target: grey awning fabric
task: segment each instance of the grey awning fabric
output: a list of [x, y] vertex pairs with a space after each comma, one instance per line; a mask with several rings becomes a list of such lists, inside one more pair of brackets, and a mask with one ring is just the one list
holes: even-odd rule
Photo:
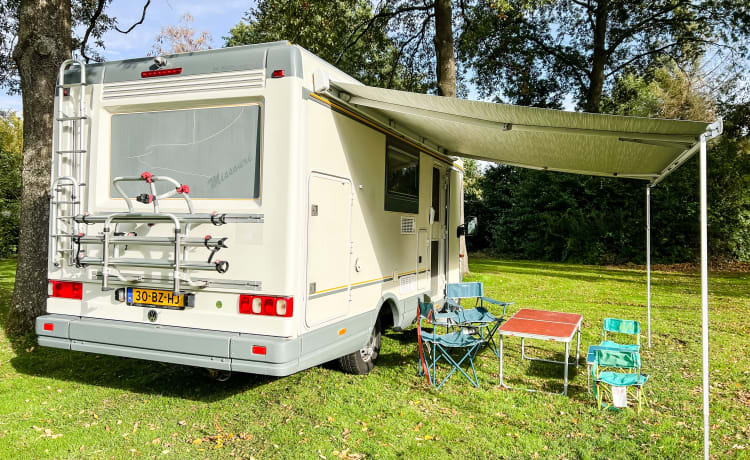
[[420, 135], [439, 145], [453, 155], [531, 168], [595, 175], [635, 178], [654, 181], [693, 155], [699, 136], [707, 131], [710, 123], [704, 122], [653, 119], [573, 112], [456, 99], [336, 82], [331, 82], [333, 94], [364, 111], [374, 111], [394, 121], [397, 125]]

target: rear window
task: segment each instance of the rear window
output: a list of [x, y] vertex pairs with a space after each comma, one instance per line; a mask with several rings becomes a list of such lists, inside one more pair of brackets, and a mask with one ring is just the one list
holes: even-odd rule
[[[158, 175], [170, 176], [179, 182], [190, 186], [190, 195], [194, 198], [229, 199], [247, 199], [258, 198], [260, 194], [260, 145], [261, 139], [260, 104], [234, 106], [118, 114], [113, 114], [111, 122], [111, 147], [110, 178], [121, 176], [138, 176], [145, 171]], [[124, 183], [123, 188], [130, 197], [147, 192], [147, 188], [138, 183]], [[114, 198], [119, 197], [112, 186], [109, 195]], [[158, 194], [167, 190], [157, 185]]]

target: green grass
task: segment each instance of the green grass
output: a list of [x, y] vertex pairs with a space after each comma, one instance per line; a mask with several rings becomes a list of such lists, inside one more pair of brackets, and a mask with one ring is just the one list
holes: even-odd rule
[[[573, 373], [569, 397], [503, 390], [497, 386], [497, 361], [485, 349], [478, 369], [481, 387], [476, 389], [454, 376], [440, 391], [431, 390], [415, 373], [416, 352], [414, 328], [402, 333], [390, 332], [384, 338], [378, 367], [368, 376], [345, 375], [332, 365], [321, 366], [281, 379], [239, 374], [223, 385], [209, 381], [197, 370], [185, 367], [12, 344], [0, 333], [0, 458], [125, 458], [129, 457], [220, 458], [345, 458], [350, 457], [459, 458], [631, 458], [643, 456], [666, 458], [697, 458], [702, 448], [699, 278], [694, 274], [658, 272], [654, 273], [653, 348], [644, 350], [644, 371], [652, 375], [646, 389], [652, 406], [637, 415], [633, 410], [599, 412], [586, 389], [585, 366]], [[584, 314], [582, 349], [600, 340], [601, 319], [608, 316], [645, 319], [645, 276], [640, 270], [472, 258], [470, 279], [483, 281], [488, 296], [517, 302], [512, 308], [531, 307]], [[716, 458], [747, 457], [750, 450], [750, 368], [747, 351], [750, 345], [750, 277], [746, 274], [713, 273], [711, 284], [712, 453]], [[509, 339], [506, 343], [506, 374], [516, 383], [559, 390], [561, 368], [519, 362], [519, 341]], [[0, 323], [4, 322], [10, 301], [14, 261], [0, 261]], [[531, 351], [551, 356], [560, 351], [546, 346]]]

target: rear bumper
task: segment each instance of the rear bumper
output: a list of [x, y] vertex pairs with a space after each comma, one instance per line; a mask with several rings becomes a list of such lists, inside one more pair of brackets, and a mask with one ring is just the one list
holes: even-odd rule
[[[206, 330], [63, 315], [51, 314], [38, 317], [36, 321], [36, 331], [40, 346], [134, 358], [231, 371], [277, 376], [287, 376], [300, 370], [301, 340], [250, 334]], [[253, 347], [265, 347], [266, 355], [252, 354]]]

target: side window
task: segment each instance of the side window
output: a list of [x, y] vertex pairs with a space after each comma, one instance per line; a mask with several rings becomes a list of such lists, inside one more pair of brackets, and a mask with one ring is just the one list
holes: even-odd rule
[[419, 151], [408, 144], [397, 139], [388, 137], [386, 145], [385, 200], [385, 210], [390, 211], [412, 213], [418, 213], [419, 209]]

